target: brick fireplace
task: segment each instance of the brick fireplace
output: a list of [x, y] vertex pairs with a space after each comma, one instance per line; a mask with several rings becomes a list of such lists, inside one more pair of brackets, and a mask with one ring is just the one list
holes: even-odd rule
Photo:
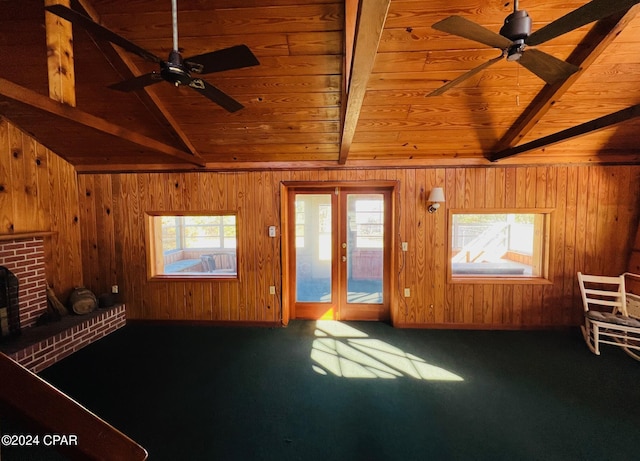
[[19, 280], [19, 290], [18, 294], [20, 305], [19, 311], [20, 327], [27, 328], [34, 325], [37, 319], [47, 309], [43, 237], [34, 237], [24, 240], [0, 242], [0, 266], [6, 267]]
[[44, 254], [44, 236], [18, 236], [8, 239], [5, 235], [0, 242], [0, 265], [12, 273], [18, 280], [19, 321], [20, 334], [14, 338], [2, 337], [1, 350], [18, 362], [34, 372], [38, 372], [79, 349], [123, 326], [126, 322], [125, 306], [120, 304], [108, 309], [100, 309], [89, 314], [81, 315], [68, 314], [61, 320], [45, 326], [36, 326], [37, 319], [47, 311], [46, 280]]

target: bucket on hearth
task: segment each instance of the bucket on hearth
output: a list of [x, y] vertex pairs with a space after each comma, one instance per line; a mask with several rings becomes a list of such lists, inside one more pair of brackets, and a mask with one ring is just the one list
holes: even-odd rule
[[78, 287], [73, 290], [70, 296], [69, 301], [70, 306], [74, 313], [79, 314], [86, 314], [96, 309], [98, 305], [97, 299], [94, 293], [90, 290], [84, 287]]

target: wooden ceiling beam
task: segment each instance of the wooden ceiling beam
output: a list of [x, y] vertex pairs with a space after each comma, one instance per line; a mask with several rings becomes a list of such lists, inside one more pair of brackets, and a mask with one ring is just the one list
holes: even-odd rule
[[356, 24], [355, 41], [353, 49], [353, 60], [350, 71], [350, 75], [345, 94], [346, 102], [343, 98], [344, 114], [338, 163], [345, 165], [356, 128], [360, 112], [384, 27], [391, 0], [369, 0], [360, 3], [360, 8], [357, 15], [358, 19]]
[[348, 89], [353, 61], [353, 55], [355, 40], [355, 36], [357, 25], [357, 20], [359, 9], [359, 0], [345, 0], [345, 14], [344, 47], [344, 68], [342, 74], [344, 80], [343, 83], [343, 91], [346, 93]]
[[[200, 154], [170, 112], [164, 105], [158, 96], [151, 89], [145, 88], [143, 92], [135, 92], [141, 102], [153, 116], [160, 120], [161, 124], [167, 127], [170, 133], [175, 136], [192, 155], [198, 158], [202, 158]], [[122, 73], [123, 67], [125, 71], [124, 78], [132, 77], [141, 75], [142, 73], [132, 60], [127, 52], [116, 46], [110, 43], [104, 44], [94, 40], [97, 47], [118, 73]], [[77, 0], [87, 16], [95, 22], [102, 24], [99, 15], [92, 5], [90, 0]], [[120, 63], [114, 62], [116, 57], [120, 59]]]
[[[640, 5], [635, 5], [627, 10], [607, 18], [598, 21], [586, 35], [566, 61], [577, 66], [581, 69], [565, 80], [552, 85], [546, 84], [514, 124], [492, 150], [494, 152], [500, 152], [515, 146], [523, 139], [562, 96], [579, 78], [586, 70], [607, 48], [632, 20], [640, 10]], [[488, 158], [494, 162], [496, 153]]]
[[512, 147], [496, 153], [491, 157], [491, 161], [496, 161], [522, 153], [542, 148], [601, 130], [606, 129], [636, 117], [640, 116], [640, 104], [639, 104], [573, 127], [516, 147]]
[[[75, 107], [76, 103], [74, 62], [72, 25], [69, 22], [45, 10], [45, 22], [47, 53], [47, 62], [49, 93], [50, 97], [55, 100], [69, 105]], [[70, 0], [44, 0], [45, 7], [56, 4], [61, 4], [68, 7], [70, 6]]]
[[[12, 112], [15, 111], [14, 116], [19, 113], [23, 115], [26, 110], [29, 116], [34, 119], [43, 116], [47, 119], [48, 129], [56, 126], [57, 121], [62, 120], [72, 123], [76, 128], [92, 134], [93, 138], [98, 142], [108, 143], [111, 136], [117, 137], [146, 151], [151, 151], [167, 155], [201, 167], [205, 166], [204, 162], [189, 153], [109, 122], [103, 119], [52, 99], [4, 79], [0, 78], [0, 114], [4, 114], [8, 119], [12, 119]], [[51, 143], [35, 134], [34, 138], [49, 148]], [[86, 146], [87, 151], [91, 151], [91, 146]], [[27, 126], [26, 131], [32, 132]], [[65, 152], [59, 152], [63, 157]], [[106, 135], [103, 139], [98, 137]], [[20, 123], [16, 124], [21, 127]]]

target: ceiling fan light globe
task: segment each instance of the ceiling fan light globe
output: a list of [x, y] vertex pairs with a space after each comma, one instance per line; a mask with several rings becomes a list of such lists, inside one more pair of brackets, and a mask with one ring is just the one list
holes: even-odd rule
[[507, 49], [506, 54], [506, 60], [510, 62], [517, 61], [521, 58], [524, 52], [526, 46], [523, 40], [519, 40]]
[[522, 51], [514, 51], [516, 52], [511, 52], [507, 55], [506, 60], [510, 62], [518, 61], [522, 56]]

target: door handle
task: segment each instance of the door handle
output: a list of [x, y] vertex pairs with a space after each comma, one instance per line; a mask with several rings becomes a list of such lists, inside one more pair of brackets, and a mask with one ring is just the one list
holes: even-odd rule
[[342, 262], [346, 262], [347, 260], [347, 258], [344, 254], [342, 257]]

